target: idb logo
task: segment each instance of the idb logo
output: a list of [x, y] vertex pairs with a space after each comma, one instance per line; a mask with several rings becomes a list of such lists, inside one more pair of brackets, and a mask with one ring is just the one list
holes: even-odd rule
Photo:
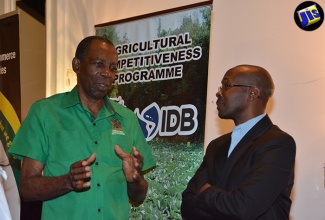
[[141, 113], [137, 107], [134, 111], [137, 116], [142, 130], [147, 141], [151, 140], [158, 134], [161, 136], [187, 135], [191, 135], [197, 130], [198, 124], [197, 116], [198, 114], [197, 110], [195, 106], [190, 104], [186, 104], [179, 107], [177, 106], [164, 106], [160, 108], [155, 102], [147, 106]]
[[311, 1], [307, 1], [302, 3], [296, 8], [295, 12], [295, 16], [294, 16], [297, 26], [304, 30], [309, 31], [315, 30], [319, 27], [320, 27], [322, 23], [324, 18], [324, 14], [322, 9], [318, 4]]

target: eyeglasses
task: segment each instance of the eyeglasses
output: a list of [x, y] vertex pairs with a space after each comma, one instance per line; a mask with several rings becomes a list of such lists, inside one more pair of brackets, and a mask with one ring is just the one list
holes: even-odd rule
[[218, 87], [218, 91], [223, 91], [227, 90], [232, 87], [245, 87], [252, 88], [253, 86], [244, 85], [234, 84], [226, 84], [223, 86]]

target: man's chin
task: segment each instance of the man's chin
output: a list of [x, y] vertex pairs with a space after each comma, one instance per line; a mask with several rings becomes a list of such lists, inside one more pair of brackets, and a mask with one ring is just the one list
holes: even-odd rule
[[220, 119], [230, 119], [228, 116], [219, 112], [218, 115]]

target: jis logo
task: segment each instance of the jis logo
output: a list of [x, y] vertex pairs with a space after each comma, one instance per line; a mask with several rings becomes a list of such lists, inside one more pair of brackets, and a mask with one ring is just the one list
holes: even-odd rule
[[320, 21], [321, 19], [319, 12], [317, 8], [316, 4], [313, 5], [308, 7], [301, 10], [297, 11], [297, 13], [299, 17], [301, 24], [301, 25], [304, 29], [305, 27], [313, 24]]
[[320, 5], [314, 2], [310, 1], [306, 1], [299, 4], [295, 11], [294, 16], [295, 22], [297, 26], [301, 29], [305, 31], [311, 31], [315, 30], [321, 26], [324, 18], [324, 14], [323, 10]]

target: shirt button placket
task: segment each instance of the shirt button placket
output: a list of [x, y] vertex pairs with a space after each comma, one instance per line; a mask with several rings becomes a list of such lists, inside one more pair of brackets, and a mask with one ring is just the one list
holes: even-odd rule
[[[98, 129], [96, 127], [97, 124], [94, 122], [93, 121], [94, 131], [94, 136], [93, 136], [95, 140], [94, 139], [94, 144], [97, 145], [99, 144], [99, 141], [95, 139], [98, 139], [98, 134], [97, 136]], [[102, 215], [101, 210], [101, 208], [98, 208], [97, 211], [97, 213]], [[96, 167], [100, 166], [99, 165], [99, 163], [97, 160], [95, 163]], [[100, 183], [97, 183], [97, 187], [100, 191]], [[101, 218], [100, 216], [99, 218]]]

